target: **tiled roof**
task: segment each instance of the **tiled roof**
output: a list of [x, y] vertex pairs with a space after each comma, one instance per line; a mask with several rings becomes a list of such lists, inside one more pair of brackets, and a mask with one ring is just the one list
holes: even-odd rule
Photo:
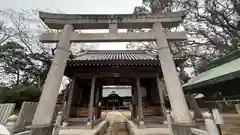
[[224, 81], [229, 80], [236, 78], [240, 78], [240, 68], [239, 70], [240, 64], [240, 58], [233, 60], [226, 63], [210, 69], [206, 71], [201, 73], [195, 77], [189, 80], [189, 82], [183, 85], [184, 89], [191, 89], [204, 86], [215, 83], [219, 83]]
[[[78, 54], [75, 55], [72, 59], [68, 61], [68, 66], [84, 66], [91, 65], [89, 66], [97, 65], [95, 66], [108, 65], [155, 65], [160, 65], [160, 62], [158, 57], [156, 56], [158, 55], [153, 55], [143, 50], [90, 50], [88, 51], [82, 52]], [[184, 62], [186, 59], [187, 58], [181, 57], [174, 58], [174, 59], [177, 65], [178, 64]]]
[[86, 51], [75, 57], [73, 60], [78, 60], [82, 61], [89, 60], [157, 60], [159, 59], [155, 56], [150, 54], [145, 51], [137, 50], [89, 50], [91, 51]]
[[239, 49], [237, 50], [236, 50], [225, 55], [215, 59], [209, 62], [205, 62], [201, 63], [200, 64], [197, 68], [197, 71], [200, 73], [204, 72], [208, 70], [216, 67], [229, 62], [235, 59], [238, 59], [240, 56], [240, 49]]

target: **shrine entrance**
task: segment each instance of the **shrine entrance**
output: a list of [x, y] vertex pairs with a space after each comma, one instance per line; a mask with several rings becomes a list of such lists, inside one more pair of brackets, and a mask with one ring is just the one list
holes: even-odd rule
[[[43, 88], [42, 94], [33, 121], [33, 125], [46, 125], [51, 123], [54, 110], [56, 104], [57, 96], [63, 75], [67, 76], [71, 79], [70, 86], [67, 92], [64, 104], [63, 113], [63, 119], [64, 123], [68, 123], [69, 119], [82, 117], [87, 118], [87, 127], [92, 128], [95, 121], [100, 119], [102, 107], [101, 103], [102, 99], [102, 92], [103, 86], [110, 85], [126, 85], [131, 86], [132, 91], [132, 96], [130, 109], [132, 113], [132, 120], [140, 126], [144, 123], [144, 116], [149, 115], [161, 115], [165, 114], [164, 103], [162, 96], [160, 80], [164, 77], [174, 119], [178, 123], [192, 123], [192, 120], [176, 69], [182, 62], [186, 60], [184, 56], [174, 57], [171, 52], [168, 42], [173, 40], [177, 41], [182, 40], [186, 40], [186, 36], [184, 32], [172, 32], [168, 30], [177, 26], [187, 14], [183, 12], [166, 13], [154, 15], [141, 15], [127, 14], [103, 15], [57, 14], [40, 12], [40, 19], [51, 29], [63, 29], [63, 32], [53, 33], [43, 33], [40, 37], [40, 41], [44, 43], [51, 43], [58, 42], [55, 55]], [[98, 51], [100, 50], [85, 51], [78, 55], [70, 58], [69, 50], [72, 42], [128, 42], [130, 41], [134, 42], [145, 41], [156, 42], [157, 55], [152, 55], [145, 51], [132, 50]], [[84, 33], [74, 30], [82, 30], [84, 29], [108, 29], [109, 33]], [[144, 32], [128, 32], [122, 33], [117, 30], [122, 29], [143, 29], [152, 29], [152, 31]], [[144, 98], [142, 89], [145, 89], [146, 95]], [[118, 100], [118, 103], [122, 101]]]
[[[80, 121], [86, 124], [89, 119], [96, 121], [100, 119], [102, 110], [127, 110], [131, 111], [132, 119], [136, 121], [146, 121], [146, 124], [152, 124], [153, 121], [149, 122], [149, 120], [153, 119], [159, 124], [163, 123], [164, 111], [164, 106], [163, 102], [161, 103], [158, 83], [159, 79], [163, 77], [160, 66], [160, 63], [158, 57], [150, 54], [145, 51], [135, 50], [92, 50], [81, 53], [83, 54], [75, 57], [67, 62], [67, 65], [65, 71], [65, 75], [72, 79], [69, 89], [67, 91], [66, 105], [64, 113], [64, 121], [69, 124], [73, 121]], [[184, 58], [173, 58], [177, 66], [184, 61]]]
[[129, 110], [130, 104], [131, 104], [132, 94], [131, 90], [132, 92], [131, 86], [104, 86], [103, 88], [103, 92], [101, 104], [103, 110]]
[[123, 101], [122, 101], [120, 96], [117, 94], [111, 94], [110, 96], [109, 94], [107, 101], [105, 102], [106, 110], [120, 110], [120, 106], [124, 105], [123, 104]]

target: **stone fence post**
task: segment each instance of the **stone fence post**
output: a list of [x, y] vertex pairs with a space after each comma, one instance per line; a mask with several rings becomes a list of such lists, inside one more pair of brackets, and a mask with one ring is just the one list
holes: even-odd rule
[[53, 127], [54, 126], [50, 124], [48, 125], [38, 125], [40, 126], [36, 125], [32, 126], [30, 129], [30, 131], [33, 133], [30, 135], [52, 135]]
[[203, 115], [205, 119], [205, 124], [207, 131], [209, 135], [220, 135], [220, 134], [216, 125], [213, 119], [213, 118], [212, 114], [208, 112], [204, 112]]
[[61, 111], [59, 112], [58, 113], [55, 124], [54, 125], [53, 132], [52, 130], [52, 135], [59, 135], [59, 132], [62, 121], [62, 112]]
[[240, 115], [240, 104], [236, 104], [235, 107], [238, 114]]
[[172, 113], [168, 110], [166, 110], [166, 116], [167, 114], [166, 118], [167, 117], [168, 126], [171, 134], [173, 134], [173, 131], [172, 126], [173, 122], [172, 119], [173, 121], [171, 114]]
[[13, 115], [9, 117], [8, 117], [7, 121], [6, 126], [11, 135], [14, 133], [16, 125], [16, 123], [18, 116], [17, 115]]

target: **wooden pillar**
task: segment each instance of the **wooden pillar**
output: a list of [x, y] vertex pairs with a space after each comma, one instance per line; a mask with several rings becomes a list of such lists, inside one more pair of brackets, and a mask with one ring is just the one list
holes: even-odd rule
[[157, 80], [157, 85], [159, 93], [161, 106], [162, 112], [162, 114], [163, 112], [165, 119], [167, 115], [165, 105], [164, 96], [164, 92], [161, 86], [161, 85], [160, 79], [157, 73], [156, 82]]
[[98, 104], [99, 108], [98, 113], [98, 117], [101, 118], [101, 113], [102, 109], [101, 104], [102, 106], [102, 92], [103, 88], [102, 90], [102, 85], [99, 85], [99, 100]]
[[138, 111], [135, 109], [137, 109], [137, 105], [138, 101], [137, 95], [136, 82], [133, 86], [132, 84], [133, 89], [132, 87], [133, 93], [133, 115], [135, 119], [138, 115]]
[[92, 122], [93, 118], [93, 111], [94, 97], [94, 93], [95, 87], [96, 77], [94, 77], [92, 78], [91, 87], [90, 97], [89, 106], [89, 112], [88, 116], [89, 114], [87, 125], [88, 128], [92, 128], [92, 124], [93, 120]]
[[141, 91], [140, 87], [141, 89], [140, 84], [140, 78], [138, 77], [136, 81], [137, 94], [138, 104], [138, 109], [139, 123], [139, 127], [142, 128], [144, 127], [144, 119], [143, 121], [144, 117], [143, 115], [142, 100], [142, 95]]
[[95, 96], [95, 108], [96, 108], [94, 113], [97, 120], [99, 117], [99, 102], [100, 96], [99, 98], [100, 94], [99, 96], [100, 92], [100, 86], [98, 82], [97, 84]]
[[134, 93], [133, 84], [132, 86], [131, 90], [132, 88], [131, 94], [132, 92], [132, 96], [131, 109], [131, 118], [134, 119], [135, 117], [134, 104], [135, 104]]
[[68, 120], [70, 112], [72, 100], [73, 100], [73, 96], [76, 80], [76, 78], [75, 75], [70, 83], [70, 87], [68, 96], [68, 100], [66, 106], [64, 114], [63, 123], [63, 125], [64, 127], [68, 125]]
[[81, 103], [83, 92], [83, 88], [81, 86], [79, 89], [79, 92], [80, 90], [78, 100], [78, 104], [82, 104]]
[[97, 107], [98, 105], [100, 96], [99, 98], [100, 89], [98, 84], [96, 88], [95, 99], [95, 103]]
[[109, 26], [109, 33], [113, 34], [117, 34], [118, 32], [118, 27], [117, 23], [110, 23]]
[[121, 103], [120, 105], [121, 101], [119, 99], [118, 109], [120, 109]]
[[109, 102], [107, 100], [107, 111], [108, 109], [108, 104]]

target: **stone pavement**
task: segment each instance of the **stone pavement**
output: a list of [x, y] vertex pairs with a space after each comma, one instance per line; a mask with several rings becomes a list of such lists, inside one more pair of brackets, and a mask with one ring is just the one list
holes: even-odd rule
[[121, 112], [117, 111], [108, 111], [107, 114], [106, 118], [104, 119], [110, 122], [116, 123], [117, 122], [126, 122], [127, 120], [127, 119]]
[[236, 114], [222, 114], [224, 120], [224, 124], [221, 125], [221, 128], [223, 135], [240, 135], [240, 115]]
[[59, 135], [96, 135], [101, 132], [103, 132], [103, 130], [105, 130], [108, 124], [107, 123], [109, 122], [105, 121], [100, 122], [98, 125], [96, 125], [92, 130], [90, 129], [86, 129], [76, 128], [64, 129], [60, 129]]
[[[129, 131], [129, 134], [134, 135], [170, 135], [170, 131], [168, 127], [168, 125], [162, 124], [159, 123], [157, 126], [153, 126], [156, 128], [149, 128], [139, 129], [136, 124], [132, 121], [128, 120], [127, 123], [127, 127]], [[120, 111], [121, 114], [125, 116], [129, 119], [131, 116], [131, 115], [130, 111]], [[147, 125], [146, 127], [148, 127]]]
[[147, 128], [139, 129], [136, 124], [132, 121], [128, 121], [127, 123], [128, 129], [131, 135], [170, 135], [170, 131], [169, 128], [165, 127], [159, 128]]
[[[104, 121], [99, 124], [91, 130], [83, 129], [73, 129], [61, 130], [59, 135], [95, 135], [99, 133], [100, 131], [100, 135], [144, 135], [170, 135], [170, 132], [166, 125], [164, 125], [160, 128], [149, 128], [139, 129], [136, 124], [129, 120], [127, 119], [131, 116], [130, 115], [128, 112], [120, 111], [108, 111]], [[105, 123], [109, 123], [109, 125], [107, 128], [107, 124]]]
[[106, 119], [109, 123], [109, 127], [106, 130], [104, 135], [129, 135], [126, 125], [127, 118], [118, 111], [109, 111], [107, 114]]

